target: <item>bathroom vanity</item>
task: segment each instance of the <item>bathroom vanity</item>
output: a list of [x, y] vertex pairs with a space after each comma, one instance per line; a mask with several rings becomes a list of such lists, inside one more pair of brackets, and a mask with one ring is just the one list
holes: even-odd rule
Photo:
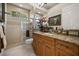
[[79, 54], [79, 37], [69, 36], [55, 33], [46, 33], [38, 31], [36, 32], [34, 32], [33, 35], [33, 41], [32, 45], [35, 53], [37, 54], [35, 55], [42, 56], [78, 56]]

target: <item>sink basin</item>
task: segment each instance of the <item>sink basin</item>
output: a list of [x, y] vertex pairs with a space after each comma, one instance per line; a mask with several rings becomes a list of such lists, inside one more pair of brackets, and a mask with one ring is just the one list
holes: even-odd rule
[[54, 34], [48, 33], [43, 33], [46, 35], [52, 35]]

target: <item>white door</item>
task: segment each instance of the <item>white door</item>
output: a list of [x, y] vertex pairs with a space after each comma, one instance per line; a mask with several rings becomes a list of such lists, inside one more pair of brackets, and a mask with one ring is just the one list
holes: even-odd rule
[[7, 16], [6, 27], [6, 34], [7, 44], [7, 48], [9, 48], [17, 45], [21, 43], [22, 42], [21, 31], [21, 22], [19, 18], [20, 17], [13, 17], [9, 15]]

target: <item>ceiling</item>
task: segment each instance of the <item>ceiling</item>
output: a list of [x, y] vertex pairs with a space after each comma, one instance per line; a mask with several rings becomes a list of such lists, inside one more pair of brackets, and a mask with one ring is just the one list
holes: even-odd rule
[[[33, 6], [34, 7], [36, 8], [35, 13], [37, 13], [41, 15], [43, 15], [51, 8], [58, 4], [59, 3], [13, 3], [13, 5], [15, 5], [28, 10], [33, 10]], [[38, 5], [43, 5], [41, 7]]]
[[12, 3], [12, 4], [25, 9], [30, 10], [33, 8], [30, 4], [29, 6], [29, 3]]
[[53, 7], [59, 3], [45, 3], [43, 7], [48, 10], [49, 9]]

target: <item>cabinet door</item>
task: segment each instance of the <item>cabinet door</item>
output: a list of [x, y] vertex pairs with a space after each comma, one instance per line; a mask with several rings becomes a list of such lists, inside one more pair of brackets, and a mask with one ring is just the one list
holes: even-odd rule
[[45, 56], [45, 47], [41, 42], [40, 47], [40, 54], [41, 56]]
[[56, 55], [59, 55], [64, 56], [62, 55], [69, 56], [78, 55], [79, 51], [78, 53], [78, 46], [71, 43], [58, 40], [56, 40]]
[[45, 37], [45, 55], [48, 56], [54, 56], [55, 54], [55, 48], [54, 43], [54, 39], [53, 39], [49, 37]]
[[34, 52], [37, 54], [37, 44], [36, 39], [35, 41], [34, 39], [32, 44]]
[[39, 52], [39, 42], [37, 40], [35, 43], [35, 51], [36, 55], [39, 55], [38, 50]]
[[34, 39], [32, 45], [34, 50], [35, 52], [35, 43]]
[[55, 51], [54, 47], [45, 46], [45, 55], [48, 56], [54, 56], [55, 55]]
[[56, 56], [62, 56], [60, 53], [60, 49], [56, 48]]

